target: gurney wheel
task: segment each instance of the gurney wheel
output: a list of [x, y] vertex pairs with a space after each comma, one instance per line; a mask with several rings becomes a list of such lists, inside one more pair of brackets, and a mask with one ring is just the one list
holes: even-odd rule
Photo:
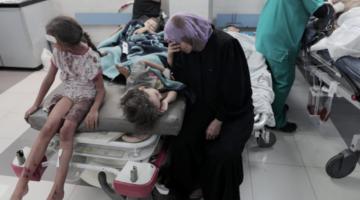
[[108, 196], [109, 197], [113, 200], [126, 200], [126, 197], [116, 194], [112, 187], [111, 188], [107, 182], [107, 178], [105, 172], [99, 172], [98, 175], [98, 180], [102, 189]]
[[357, 162], [359, 158], [358, 154], [348, 149], [346, 149], [329, 160], [326, 165], [326, 171], [329, 176], [333, 178], [341, 178], [345, 177], [351, 173], [355, 169]]
[[[262, 148], [268, 148], [273, 146], [276, 142], [276, 137], [274, 133], [268, 131], [264, 134], [260, 134], [256, 141], [257, 141], [258, 146]], [[263, 137], [268, 137], [267, 139]]]

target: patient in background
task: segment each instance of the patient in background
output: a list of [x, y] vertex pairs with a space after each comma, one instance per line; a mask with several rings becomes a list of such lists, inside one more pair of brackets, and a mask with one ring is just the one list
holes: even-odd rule
[[[176, 100], [177, 95], [177, 91], [184, 89], [184, 84], [171, 80], [170, 71], [166, 68], [160, 65], [146, 61], [141, 61], [134, 64], [129, 67], [125, 66], [118, 66], [118, 70], [126, 79], [127, 91], [122, 98], [120, 103], [123, 108], [127, 120], [135, 124], [135, 127], [139, 130], [145, 132], [154, 128], [157, 121], [161, 116], [167, 110], [170, 103]], [[139, 142], [146, 139], [151, 135], [147, 134], [125, 134], [122, 139], [127, 142]]]
[[232, 32], [240, 32], [240, 27], [234, 24], [228, 24], [224, 29], [224, 31], [229, 32], [227, 31]]

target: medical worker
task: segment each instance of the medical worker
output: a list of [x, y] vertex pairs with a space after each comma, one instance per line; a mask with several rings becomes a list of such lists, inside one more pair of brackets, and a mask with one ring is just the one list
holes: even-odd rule
[[273, 87], [275, 95], [275, 99], [272, 106], [275, 115], [276, 125], [275, 129], [285, 132], [295, 132], [298, 126], [294, 123], [287, 121], [286, 114], [287, 109], [285, 103], [295, 78], [295, 61], [301, 46], [301, 39], [310, 16], [313, 15], [318, 18], [327, 18], [332, 12], [332, 6], [329, 4], [324, 4], [324, 0], [267, 0], [261, 14], [256, 33], [256, 49], [265, 56], [271, 70], [273, 81]]

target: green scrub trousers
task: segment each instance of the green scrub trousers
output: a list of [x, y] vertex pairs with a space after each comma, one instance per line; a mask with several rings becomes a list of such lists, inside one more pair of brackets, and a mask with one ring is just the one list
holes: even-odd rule
[[271, 70], [273, 81], [273, 88], [275, 95], [275, 99], [272, 105], [275, 116], [276, 124], [277, 129], [285, 126], [287, 121], [284, 106], [295, 77], [295, 61], [300, 48], [300, 42], [307, 23], [310, 16], [325, 2], [322, 0], [267, 0], [261, 13], [256, 33], [256, 49], [265, 56]]

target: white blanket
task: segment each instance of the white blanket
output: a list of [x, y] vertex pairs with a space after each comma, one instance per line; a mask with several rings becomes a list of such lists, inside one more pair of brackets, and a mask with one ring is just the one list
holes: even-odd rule
[[269, 126], [275, 126], [275, 122], [273, 113], [271, 105], [274, 99], [274, 94], [272, 88], [272, 80], [271, 75], [267, 69], [267, 66], [265, 62], [265, 59], [262, 54], [261, 54], [255, 50], [255, 38], [242, 33], [234, 32], [227, 32], [232, 36], [238, 40], [242, 47], [245, 53], [249, 68], [251, 79], [252, 89], [253, 93], [252, 97], [255, 110], [255, 114], [261, 113], [263, 114], [267, 114], [269, 118], [266, 124]]
[[347, 56], [360, 57], [360, 7], [356, 7], [351, 9], [340, 16], [337, 22], [339, 27], [328, 37], [321, 40], [316, 44], [311, 47], [311, 51], [315, 51], [324, 49], [328, 49], [331, 57], [335, 61], [343, 56]]

